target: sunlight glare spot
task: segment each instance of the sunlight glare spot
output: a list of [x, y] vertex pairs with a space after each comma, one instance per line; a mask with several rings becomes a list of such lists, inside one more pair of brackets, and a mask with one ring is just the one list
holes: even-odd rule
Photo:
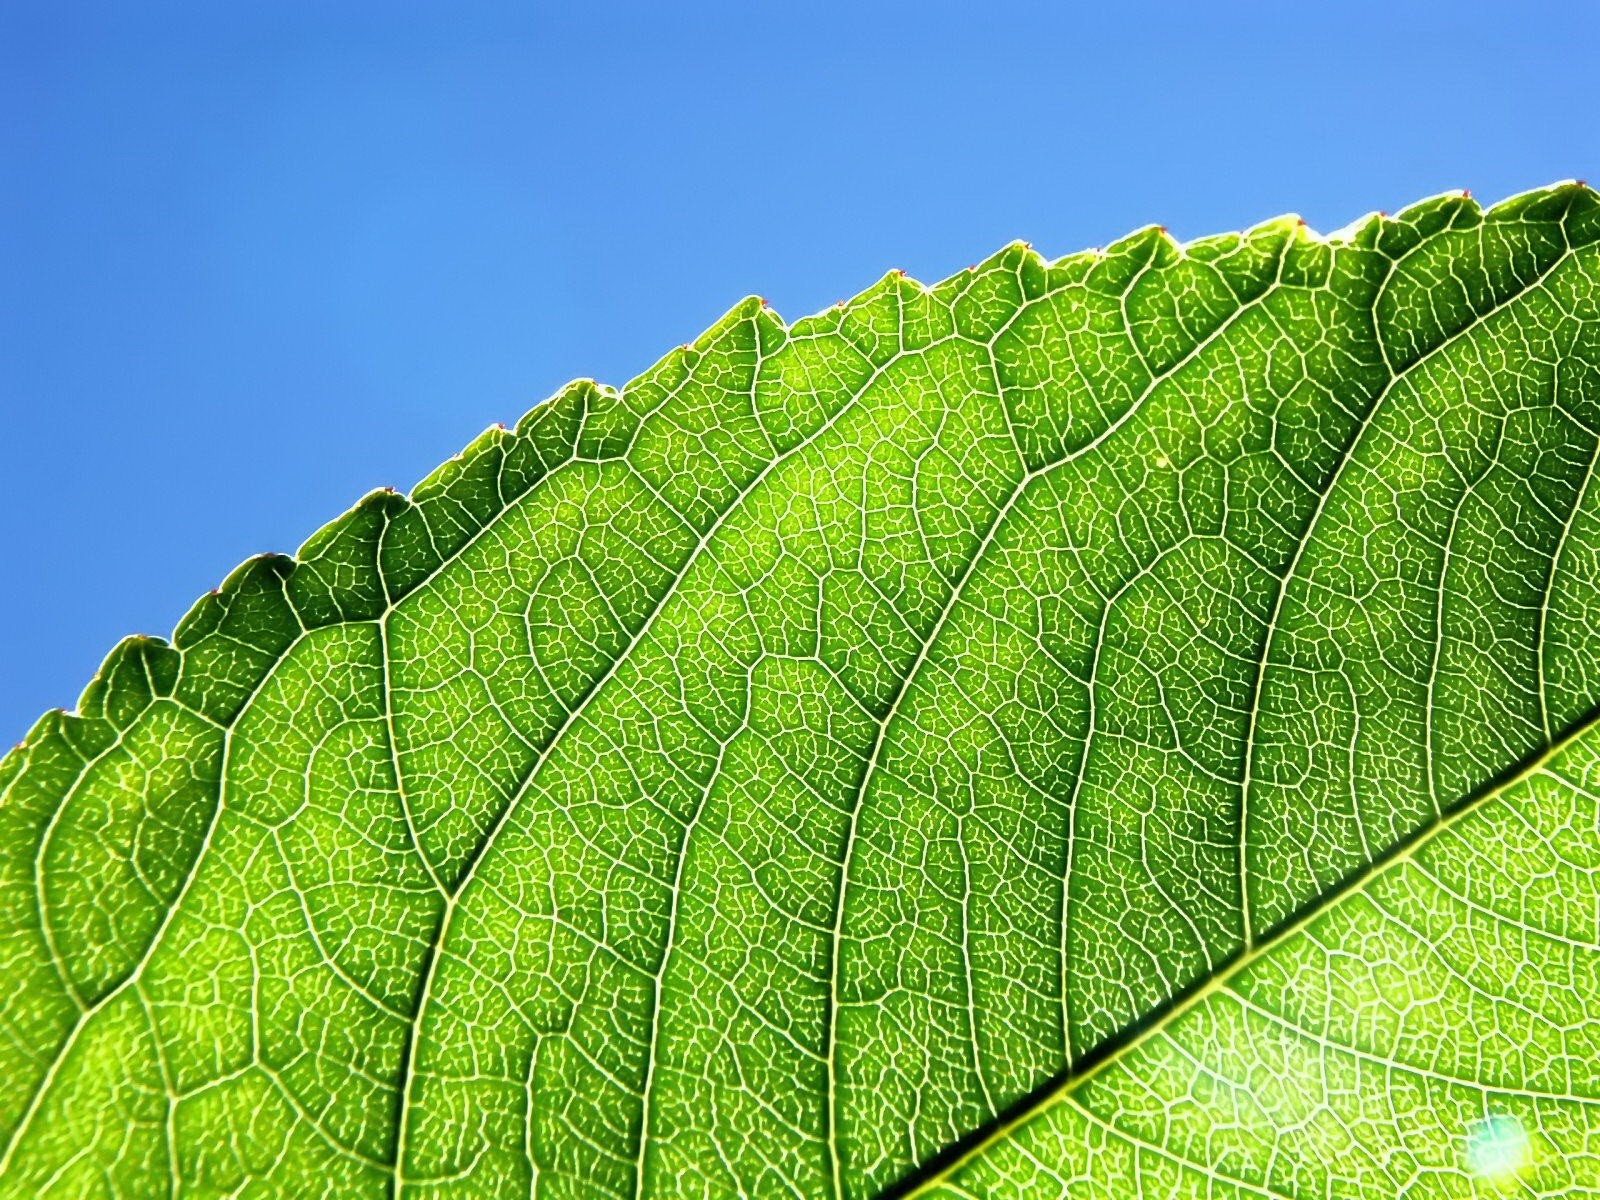
[[1469, 1173], [1476, 1178], [1492, 1182], [1509, 1181], [1519, 1173], [1529, 1160], [1529, 1138], [1521, 1122], [1515, 1116], [1496, 1114], [1475, 1121], [1467, 1128], [1466, 1163]]

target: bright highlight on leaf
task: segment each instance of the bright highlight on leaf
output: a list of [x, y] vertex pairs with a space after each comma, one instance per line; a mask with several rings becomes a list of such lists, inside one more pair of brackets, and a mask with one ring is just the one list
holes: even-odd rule
[[1514, 1184], [1512, 1195], [1600, 1196], [1600, 634], [1600, 200], [1568, 183], [1483, 209], [1455, 194], [1320, 239], [1292, 219], [1179, 247], [1159, 229], [1050, 263], [1019, 244], [931, 288], [893, 273], [853, 301], [788, 326], [754, 299], [619, 392], [578, 382], [507, 430], [493, 428], [406, 496], [376, 491], [289, 557], [251, 560], [194, 608], [169, 642], [133, 638], [115, 649], [73, 713], [45, 716], [0, 772], [0, 1196], [698, 1196], [1447, 1197]]
[[1475, 1178], [1498, 1184], [1510, 1184], [1529, 1163], [1530, 1149], [1526, 1131], [1514, 1116], [1495, 1115], [1481, 1119], [1469, 1127], [1466, 1156], [1468, 1172]]

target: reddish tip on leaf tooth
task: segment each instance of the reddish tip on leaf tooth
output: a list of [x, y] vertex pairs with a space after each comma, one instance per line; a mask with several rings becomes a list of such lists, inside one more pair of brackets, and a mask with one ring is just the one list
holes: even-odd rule
[[834, 307], [842, 309], [844, 307], [844, 303], [841, 299], [840, 301], [836, 301]]
[[396, 494], [396, 488], [391, 485], [389, 486], [385, 486], [383, 490], [389, 494]]
[[499, 430], [504, 431], [508, 428], [503, 422], [496, 422], [494, 427]]
[[895, 269], [893, 273], [898, 277], [905, 278], [906, 272], [902, 269]]
[[769, 302], [765, 297], [760, 298], [760, 304], [762, 308], [766, 308], [770, 307]]

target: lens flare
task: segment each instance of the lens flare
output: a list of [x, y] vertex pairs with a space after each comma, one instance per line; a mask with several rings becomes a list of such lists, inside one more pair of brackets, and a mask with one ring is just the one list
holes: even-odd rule
[[1516, 1117], [1497, 1113], [1475, 1121], [1468, 1127], [1466, 1143], [1466, 1164], [1468, 1172], [1476, 1178], [1495, 1183], [1508, 1182], [1515, 1178], [1528, 1163], [1530, 1146], [1527, 1131]]

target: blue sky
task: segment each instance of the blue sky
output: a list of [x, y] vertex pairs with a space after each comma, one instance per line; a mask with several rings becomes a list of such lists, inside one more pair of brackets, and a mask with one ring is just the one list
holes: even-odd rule
[[891, 267], [936, 280], [1018, 237], [1051, 256], [1098, 244], [1152, 221], [1187, 239], [1296, 211], [1321, 230], [1446, 189], [1467, 187], [1486, 201], [1565, 177], [1600, 176], [1593, 88], [1600, 8], [1575, 4], [1173, 5], [738, 4], [696, 6], [274, 3], [75, 5], [7, 0], [0, 12], [0, 534], [6, 550], [0, 597], [0, 737], [19, 737], [45, 707], [71, 705], [103, 655], [123, 633], [168, 633], [192, 601], [251, 553], [289, 550], [375, 485], [410, 485], [490, 423], [509, 422], [574, 376], [621, 384], [752, 292], [794, 318], [862, 289]]

